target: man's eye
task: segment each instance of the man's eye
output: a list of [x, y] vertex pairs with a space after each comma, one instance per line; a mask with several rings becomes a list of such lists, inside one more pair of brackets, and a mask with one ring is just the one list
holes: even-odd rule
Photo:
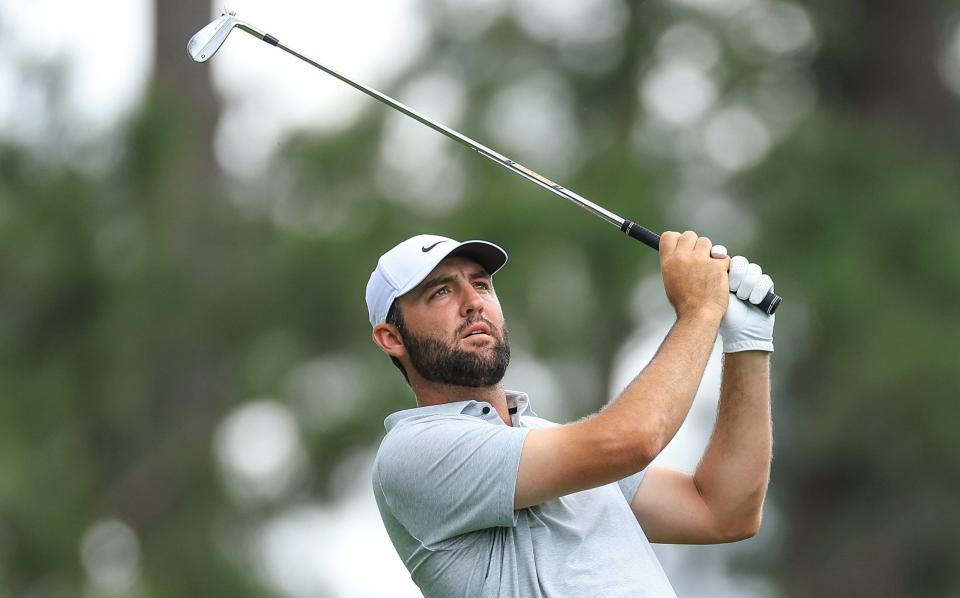
[[433, 293], [432, 297], [439, 297], [448, 292], [448, 290], [446, 287], [442, 287], [435, 292]]
[[489, 288], [489, 284], [483, 281], [479, 281], [474, 283], [474, 287], [484, 290], [488, 290]]

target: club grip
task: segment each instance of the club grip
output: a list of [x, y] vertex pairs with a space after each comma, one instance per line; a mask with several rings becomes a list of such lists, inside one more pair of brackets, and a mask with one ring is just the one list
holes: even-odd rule
[[[624, 220], [621, 229], [627, 235], [643, 243], [653, 249], [659, 251], [660, 236], [646, 228], [629, 220]], [[759, 304], [753, 304], [745, 300], [747, 304], [760, 310], [769, 315], [773, 315], [782, 302], [782, 298], [771, 290], [767, 294]]]
[[[777, 294], [770, 290], [761, 302], [754, 307], [756, 307], [768, 315], [773, 315], [782, 301], [782, 298]], [[747, 302], [749, 306], [754, 304]]]
[[659, 251], [660, 236], [646, 228], [629, 220], [624, 220], [621, 230], [629, 236], [643, 243], [654, 250]]

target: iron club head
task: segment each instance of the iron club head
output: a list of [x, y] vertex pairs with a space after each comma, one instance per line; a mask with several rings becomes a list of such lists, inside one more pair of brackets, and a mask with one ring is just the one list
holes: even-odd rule
[[219, 49], [234, 28], [238, 28], [266, 42], [276, 45], [278, 40], [236, 18], [234, 12], [224, 13], [199, 31], [188, 41], [187, 50], [192, 59], [197, 62], [204, 62], [210, 59]]
[[187, 45], [187, 52], [195, 62], [205, 62], [216, 53], [238, 21], [233, 15], [223, 14], [203, 28], [190, 38]]

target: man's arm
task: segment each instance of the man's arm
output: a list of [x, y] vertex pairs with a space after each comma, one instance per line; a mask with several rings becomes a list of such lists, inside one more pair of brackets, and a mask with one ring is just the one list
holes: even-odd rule
[[521, 454], [514, 504], [517, 509], [534, 505], [564, 495], [617, 481], [646, 467], [674, 435], [688, 412], [710, 353], [720, 319], [707, 317], [678, 320], [649, 364], [612, 404], [600, 413], [574, 423], [555, 427], [530, 430]]
[[759, 529], [763, 503], [768, 483], [772, 453], [772, 437], [769, 392], [769, 353], [760, 350], [726, 354], [717, 422], [703, 458], [693, 475], [655, 466], [648, 471], [633, 500], [632, 507], [651, 542], [697, 544], [735, 541], [752, 536]]
[[688, 231], [683, 235], [667, 232], [661, 238], [661, 268], [666, 293], [677, 312], [677, 321], [651, 362], [607, 409], [586, 419], [567, 425], [529, 431], [521, 454], [514, 499], [514, 508], [524, 508], [564, 495], [619, 480], [646, 467], [675, 434], [688, 412], [708, 359], [728, 300], [727, 259], [710, 258], [711, 240]]

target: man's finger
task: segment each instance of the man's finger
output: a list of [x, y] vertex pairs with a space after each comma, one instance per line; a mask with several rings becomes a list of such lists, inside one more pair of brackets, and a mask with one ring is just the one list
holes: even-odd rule
[[659, 250], [661, 256], [668, 255], [672, 253], [676, 250], [677, 244], [680, 238], [680, 234], [674, 231], [665, 231], [660, 235]]
[[762, 271], [759, 265], [752, 263], [750, 263], [747, 268], [742, 281], [736, 293], [738, 298], [742, 300], [746, 299], [750, 296], [753, 289], [759, 281], [762, 275]]
[[713, 245], [708, 237], [699, 237], [696, 241], [694, 250], [698, 253], [707, 253]]
[[696, 233], [688, 230], [683, 233], [680, 238], [677, 245], [677, 250], [681, 250], [692, 251], [694, 248], [698, 237]]
[[729, 275], [729, 286], [731, 292], [737, 292], [738, 291], [749, 264], [748, 260], [742, 256], [734, 256], [730, 262]]
[[773, 282], [770, 276], [763, 274], [751, 292], [749, 298], [750, 303], [756, 305], [760, 303], [773, 288]]

